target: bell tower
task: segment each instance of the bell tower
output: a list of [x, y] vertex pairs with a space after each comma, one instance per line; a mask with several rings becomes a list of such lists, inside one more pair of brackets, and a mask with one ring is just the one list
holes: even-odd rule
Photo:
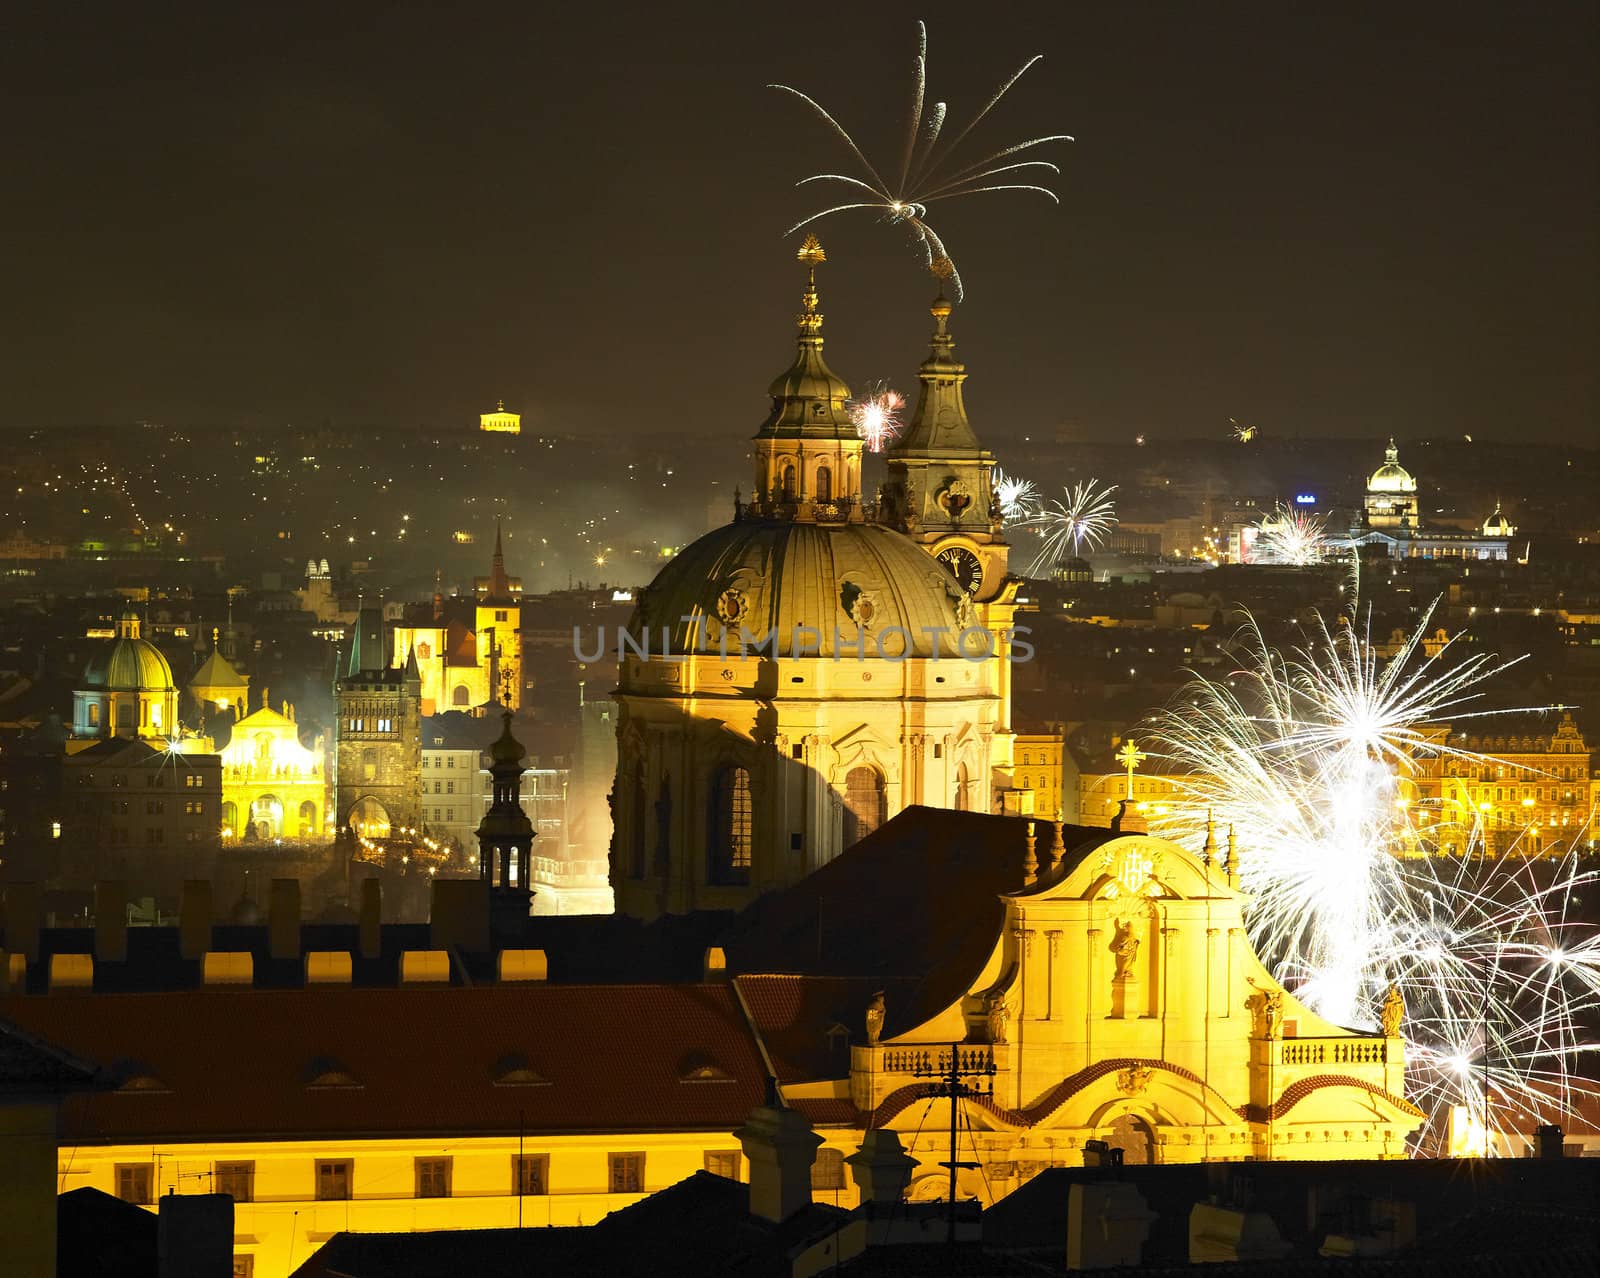
[[847, 407], [851, 390], [828, 366], [823, 357], [822, 323], [814, 270], [827, 258], [816, 236], [808, 236], [796, 256], [807, 269], [807, 281], [797, 322], [797, 353], [794, 363], [769, 386], [773, 409], [755, 437], [756, 487], [747, 511], [757, 517], [808, 522], [862, 522], [861, 467], [863, 447]]
[[491, 803], [477, 829], [480, 875], [489, 892], [492, 922], [511, 925], [529, 914], [532, 893], [530, 889], [532, 844], [536, 834], [520, 800], [520, 779], [523, 773], [524, 748], [511, 732], [511, 700], [509, 689], [505, 695], [502, 734], [490, 747], [493, 794]]
[[953, 305], [941, 294], [929, 308], [935, 324], [928, 356], [919, 367], [920, 395], [911, 424], [885, 453], [889, 476], [883, 491], [883, 518], [887, 523], [912, 537], [949, 568], [964, 592], [979, 604], [996, 599], [1006, 590], [1008, 550], [993, 489], [994, 456], [980, 445], [964, 406], [965, 365], [954, 354], [954, 340], [947, 328]]

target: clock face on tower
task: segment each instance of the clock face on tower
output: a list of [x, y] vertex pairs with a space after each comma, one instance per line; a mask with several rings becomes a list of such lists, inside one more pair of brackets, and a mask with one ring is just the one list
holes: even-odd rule
[[961, 589], [970, 596], [976, 595], [983, 582], [983, 566], [979, 558], [969, 549], [963, 546], [952, 546], [938, 552], [937, 557], [952, 573]]

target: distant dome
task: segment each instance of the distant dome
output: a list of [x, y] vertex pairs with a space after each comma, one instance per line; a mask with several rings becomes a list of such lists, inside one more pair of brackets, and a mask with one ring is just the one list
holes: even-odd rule
[[140, 637], [140, 623], [132, 611], [125, 611], [116, 624], [116, 637], [91, 658], [84, 670], [83, 684], [86, 689], [103, 689], [109, 691], [164, 692], [173, 690], [175, 686], [169, 662], [154, 644]]
[[1370, 475], [1367, 490], [1374, 493], [1415, 493], [1417, 486], [1414, 476], [1398, 463], [1398, 449], [1392, 438], [1386, 450], [1384, 464]]
[[1500, 536], [1506, 537], [1513, 536], [1516, 530], [1497, 503], [1495, 510], [1482, 526], [1482, 531], [1485, 536], [1495, 537]]
[[[662, 627], [670, 632], [672, 652], [717, 652], [724, 630], [735, 652], [740, 627], [758, 639], [777, 630], [776, 656], [794, 656], [795, 629], [804, 625], [820, 633], [820, 640], [806, 643], [804, 655], [836, 656], [835, 629], [844, 641], [842, 655], [854, 658], [858, 625], [875, 634], [896, 626], [909, 638], [907, 656], [932, 657], [934, 640], [923, 628], [942, 628], [940, 656], [954, 657], [961, 590], [949, 572], [909, 538], [889, 528], [869, 523], [822, 524], [749, 519], [713, 531], [683, 549], [642, 593], [629, 630], [637, 637], [648, 626], [652, 653], [659, 651]], [[885, 640], [888, 652], [899, 653], [904, 638], [898, 633]]]

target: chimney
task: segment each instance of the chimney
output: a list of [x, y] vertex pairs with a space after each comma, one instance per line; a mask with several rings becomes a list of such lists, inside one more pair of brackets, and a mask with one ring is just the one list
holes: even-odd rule
[[1538, 1153], [1540, 1159], [1561, 1159], [1564, 1155], [1564, 1133], [1561, 1125], [1543, 1124], [1538, 1127], [1536, 1132]]
[[38, 962], [42, 900], [38, 882], [14, 882], [7, 885], [4, 892], [5, 911], [4, 916], [7, 947], [11, 954], [24, 956], [28, 963]]
[[233, 1274], [234, 1202], [230, 1195], [223, 1194], [200, 1194], [178, 1195], [170, 1192], [159, 1200], [157, 1239], [157, 1278], [229, 1278]]
[[211, 947], [212, 915], [212, 886], [209, 880], [185, 880], [182, 885], [180, 904], [179, 940], [181, 958], [198, 961]]
[[123, 962], [127, 956], [127, 937], [126, 886], [121, 881], [102, 881], [95, 884], [95, 944], [94, 955], [97, 962]]
[[751, 1112], [745, 1124], [733, 1134], [739, 1139], [749, 1166], [749, 1210], [751, 1214], [780, 1224], [811, 1204], [811, 1168], [822, 1140], [802, 1114], [783, 1107], [775, 1079], [768, 1079], [768, 1102]]
[[542, 949], [505, 949], [497, 954], [497, 982], [504, 983], [544, 982], [548, 980], [548, 964], [546, 952]]
[[859, 1151], [843, 1160], [850, 1166], [852, 1178], [859, 1188], [862, 1202], [884, 1205], [897, 1205], [901, 1203], [917, 1160], [905, 1153], [898, 1133], [890, 1129], [876, 1128], [865, 1132]]
[[490, 950], [490, 898], [488, 881], [480, 877], [454, 879], [433, 879], [431, 886], [430, 925], [430, 944], [435, 949], [446, 950], [454, 948], [465, 954], [487, 954]]
[[275, 960], [299, 960], [301, 953], [301, 896], [299, 880], [290, 878], [276, 878], [271, 881], [268, 912], [269, 942], [269, 956]]
[[359, 952], [362, 959], [377, 959], [381, 953], [381, 884], [377, 878], [367, 878], [361, 881], [361, 895], [359, 913]]

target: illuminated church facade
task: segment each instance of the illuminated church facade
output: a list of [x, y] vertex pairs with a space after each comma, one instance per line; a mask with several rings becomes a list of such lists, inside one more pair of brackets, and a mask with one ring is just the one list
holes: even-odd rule
[[910, 804], [988, 812], [1010, 777], [1008, 628], [1013, 593], [992, 495], [992, 459], [976, 442], [961, 399], [965, 369], [955, 361], [947, 328], [949, 302], [936, 301], [934, 349], [921, 369], [922, 395], [906, 442], [889, 458], [891, 483], [881, 504], [862, 498], [863, 445], [849, 411], [850, 389], [825, 362], [815, 269], [824, 256], [810, 238], [799, 255], [808, 272], [793, 364], [770, 385], [771, 412], [754, 437], [755, 487], [749, 502], [735, 501], [734, 521], [687, 546], [640, 595], [620, 669], [612, 874], [618, 910], [640, 916], [738, 906], [815, 871]]

